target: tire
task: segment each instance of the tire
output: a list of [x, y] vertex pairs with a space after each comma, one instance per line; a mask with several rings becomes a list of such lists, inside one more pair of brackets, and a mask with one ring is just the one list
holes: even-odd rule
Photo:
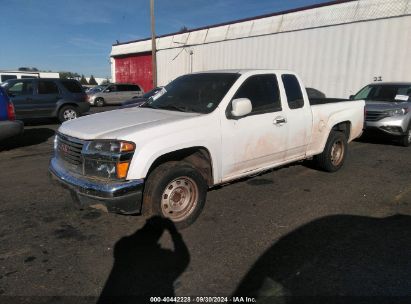
[[77, 108], [73, 106], [67, 105], [69, 106], [64, 106], [59, 110], [58, 114], [58, 118], [61, 123], [63, 123], [63, 122], [77, 118], [81, 115], [80, 114]]
[[409, 147], [411, 144], [411, 122], [406, 132], [406, 135], [403, 136], [400, 141], [401, 145], [405, 147]]
[[97, 98], [96, 100], [95, 98], [94, 105], [98, 107], [103, 107], [105, 104], [105, 102], [103, 98]]
[[347, 139], [344, 133], [336, 131], [331, 131], [324, 149], [322, 153], [314, 157], [315, 162], [319, 168], [327, 172], [335, 172], [339, 170], [343, 165], [345, 161], [347, 152]]
[[160, 165], [151, 172], [146, 182], [143, 199], [143, 214], [147, 216], [158, 215], [162, 217], [168, 218], [173, 221], [177, 228], [181, 229], [189, 226], [198, 218], [205, 204], [208, 186], [202, 175], [190, 164], [185, 162], [170, 161]]

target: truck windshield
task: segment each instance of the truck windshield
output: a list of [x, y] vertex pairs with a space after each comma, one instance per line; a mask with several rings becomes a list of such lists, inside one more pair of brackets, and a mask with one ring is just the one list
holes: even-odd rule
[[411, 85], [401, 84], [395, 85], [397, 84], [387, 85], [369, 85], [360, 90], [354, 97], [355, 100], [359, 100], [363, 99], [365, 100], [386, 101], [404, 101], [407, 96], [411, 96]]
[[238, 78], [241, 75], [237, 73], [202, 73], [200, 74], [193, 74], [181, 76], [170, 83], [166, 86], [158, 93], [159, 97], [155, 99], [150, 99], [143, 107], [176, 111], [201, 113], [204, 114], [211, 113], [219, 104], [230, 88]]

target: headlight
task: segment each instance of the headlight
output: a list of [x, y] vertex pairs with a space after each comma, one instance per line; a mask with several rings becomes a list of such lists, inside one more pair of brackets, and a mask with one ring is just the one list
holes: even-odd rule
[[389, 110], [388, 113], [389, 116], [402, 116], [408, 113], [408, 108], [403, 108], [399, 109]]
[[125, 179], [127, 175], [129, 166], [135, 149], [135, 144], [131, 142], [112, 140], [97, 140], [88, 142], [83, 149], [82, 153], [84, 158], [84, 171], [85, 175], [111, 179]]
[[103, 153], [104, 154], [110, 153], [110, 154], [114, 153], [133, 152], [135, 148], [135, 147], [134, 143], [124, 141], [108, 140], [104, 140], [100, 141], [92, 141], [88, 143], [85, 149], [85, 152]]

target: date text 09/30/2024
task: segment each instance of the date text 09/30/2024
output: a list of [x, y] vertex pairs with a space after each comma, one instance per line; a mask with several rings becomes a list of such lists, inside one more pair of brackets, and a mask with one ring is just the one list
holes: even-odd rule
[[223, 297], [197, 296], [195, 297], [150, 297], [150, 302], [153, 303], [173, 303], [171, 302], [178, 303], [256, 303], [256, 299], [252, 297], [243, 297], [239, 296], [233, 297]]

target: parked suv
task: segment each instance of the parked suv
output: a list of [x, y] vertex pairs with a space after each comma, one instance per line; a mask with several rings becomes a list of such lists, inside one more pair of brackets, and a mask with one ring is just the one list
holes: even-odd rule
[[88, 100], [91, 105], [99, 106], [99, 107], [110, 104], [120, 104], [125, 101], [131, 98], [140, 97], [142, 96], [144, 92], [138, 85], [132, 84], [108, 84], [102, 91], [98, 92], [93, 92], [90, 94], [88, 94]]
[[411, 83], [377, 83], [368, 85], [359, 91], [356, 95], [350, 96], [350, 99], [366, 100], [366, 109], [365, 125], [367, 130], [377, 130], [398, 138], [403, 146], [411, 146]]
[[7, 95], [5, 90], [0, 86], [0, 141], [7, 138], [17, 135], [23, 132], [23, 122], [15, 120], [15, 114], [13, 105], [10, 101]]
[[56, 117], [62, 122], [76, 118], [88, 111], [90, 107], [87, 101], [87, 95], [78, 81], [70, 79], [62, 79], [41, 78], [37, 79], [21, 79], [9, 80], [2, 84], [15, 107], [16, 115], [17, 119], [35, 118]]

